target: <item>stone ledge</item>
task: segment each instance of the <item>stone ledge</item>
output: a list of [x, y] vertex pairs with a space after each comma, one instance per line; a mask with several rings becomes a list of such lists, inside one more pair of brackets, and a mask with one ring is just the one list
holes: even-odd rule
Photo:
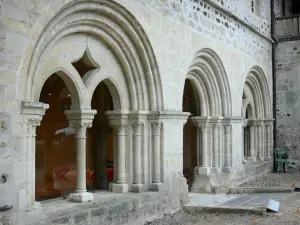
[[237, 194], [254, 193], [287, 193], [292, 192], [292, 189], [290, 188], [271, 187], [231, 187], [233, 188], [229, 188], [229, 193], [233, 194]]
[[240, 207], [232, 207], [214, 206], [209, 207], [201, 206], [183, 206], [183, 209], [186, 211], [194, 213], [214, 213], [233, 214], [247, 214], [260, 215], [264, 215], [266, 212], [266, 210], [262, 208], [258, 208], [256, 209], [252, 208]]
[[44, 224], [54, 224], [79, 225], [110, 224], [128, 224], [135, 225], [142, 224], [146, 221], [161, 217], [166, 213], [173, 213], [180, 210], [185, 197], [184, 193], [185, 190], [164, 190], [160, 192], [130, 193], [122, 194], [107, 192], [96, 192], [94, 195], [95, 201], [92, 203], [81, 203], [81, 204], [69, 202], [65, 200], [58, 200], [42, 204], [42, 212], [34, 218], [30, 217], [30, 221], [24, 221], [23, 224], [29, 224], [33, 225]]

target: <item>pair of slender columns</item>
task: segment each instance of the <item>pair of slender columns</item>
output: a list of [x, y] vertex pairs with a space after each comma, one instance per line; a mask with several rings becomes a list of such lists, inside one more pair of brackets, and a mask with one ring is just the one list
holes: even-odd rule
[[[272, 124], [270, 123], [265, 123], [258, 120], [253, 120], [250, 124], [250, 139], [251, 143], [250, 144], [250, 154], [249, 158], [255, 161], [257, 157], [258, 161], [270, 160], [271, 158], [270, 152], [272, 148]], [[255, 150], [257, 150], [257, 155], [255, 155]]]
[[257, 152], [258, 150], [257, 155], [257, 157], [259, 161], [263, 161], [264, 160], [263, 153], [264, 149], [262, 148], [264, 147], [263, 144], [263, 124], [259, 123], [257, 126]]
[[[209, 167], [216, 168], [220, 166], [219, 157], [221, 153], [223, 145], [219, 145], [223, 139], [222, 137], [221, 126], [220, 128], [221, 122], [224, 126], [224, 145], [225, 143], [224, 151], [225, 149], [224, 156], [224, 164], [222, 165], [227, 171], [230, 166], [231, 168], [231, 146], [232, 126], [231, 124], [218, 119], [217, 121], [215, 118], [212, 119], [200, 117], [195, 117], [191, 119], [198, 128], [199, 132], [201, 132], [201, 137], [199, 134], [198, 136], [201, 140], [201, 149], [196, 150], [201, 154], [201, 161], [199, 169], [199, 173], [207, 173]], [[208, 141], [210, 128], [212, 128], [212, 136], [213, 142], [211, 146], [210, 144], [209, 139]], [[212, 160], [210, 164], [208, 154], [210, 150], [209, 147], [212, 146]]]
[[265, 126], [266, 126], [266, 149], [265, 160], [267, 160], [267, 161], [272, 159], [271, 152], [271, 151], [273, 148], [273, 120], [269, 121], [271, 122], [267, 122]]
[[128, 185], [126, 177], [126, 140], [127, 136], [126, 132], [128, 125], [128, 121], [131, 120], [132, 132], [133, 154], [133, 183], [131, 187], [133, 192], [139, 192], [143, 191], [142, 168], [142, 130], [144, 122], [144, 115], [137, 114], [131, 115], [113, 112], [107, 112], [108, 118], [109, 116], [109, 121], [115, 132], [115, 155], [116, 161], [115, 168], [116, 172], [115, 181], [112, 185], [111, 191], [115, 192], [120, 193], [128, 192]]
[[114, 168], [115, 168], [116, 173], [115, 178], [115, 182], [113, 183], [111, 188], [112, 192], [121, 193], [122, 193], [128, 192], [128, 184], [126, 178], [126, 130], [128, 123], [127, 115], [112, 115], [112, 118], [109, 119], [110, 125], [114, 128], [115, 138], [114, 145], [115, 143], [115, 159], [116, 163]]
[[[263, 152], [263, 147], [262, 128], [262, 124], [255, 121], [254, 121], [250, 123], [250, 154], [248, 158], [249, 161], [256, 161], [256, 159], [260, 161], [263, 161], [262, 150]], [[255, 154], [255, 149], [257, 152], [257, 154]]]
[[154, 122], [152, 122], [152, 138], [153, 142], [152, 143], [153, 145], [152, 150], [153, 154], [152, 167], [152, 184], [157, 184], [161, 183], [161, 167], [160, 163], [161, 159], [161, 147], [160, 149], [161, 132], [162, 122], [158, 121]]

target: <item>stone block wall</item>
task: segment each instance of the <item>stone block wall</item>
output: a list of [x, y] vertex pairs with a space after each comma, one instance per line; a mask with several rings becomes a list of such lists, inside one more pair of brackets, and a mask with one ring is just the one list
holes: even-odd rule
[[300, 99], [300, 43], [299, 39], [294, 41], [280, 42], [276, 48], [276, 124], [276, 147], [287, 147], [291, 158], [299, 160], [300, 158], [300, 107], [299, 103]]

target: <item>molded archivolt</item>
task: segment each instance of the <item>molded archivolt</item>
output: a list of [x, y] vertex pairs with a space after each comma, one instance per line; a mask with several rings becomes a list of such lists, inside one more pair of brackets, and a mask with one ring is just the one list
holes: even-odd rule
[[[130, 106], [129, 110], [148, 110], [157, 111], [163, 109], [163, 104], [162, 87], [156, 59], [149, 40], [141, 26], [130, 12], [120, 5], [110, 0], [102, 0], [92, 1], [81, 0], [71, 2], [61, 9], [55, 17], [50, 21], [41, 34], [36, 44], [30, 61], [26, 86], [26, 100], [38, 101], [42, 84], [51, 74], [41, 75], [41, 70], [40, 65], [46, 52], [61, 39], [75, 33], [84, 33], [92, 35], [105, 43], [118, 59], [126, 79], [130, 102]], [[76, 74], [76, 79], [71, 79], [69, 73], [61, 73], [62, 79], [70, 81], [66, 84], [70, 90], [75, 87], [77, 88], [72, 95], [72, 102], [77, 102], [78, 107], [85, 108], [90, 108], [90, 99], [88, 100], [81, 96], [88, 95], [88, 86], [84, 81], [98, 80], [91, 77], [98, 73], [87, 73], [88, 78], [79, 79]], [[85, 89], [80, 83], [84, 83]]]
[[272, 105], [271, 98], [267, 81], [266, 77], [264, 73], [260, 67], [256, 66], [254, 66], [250, 71], [247, 76], [246, 78], [245, 85], [246, 86], [251, 90], [252, 100], [253, 102], [250, 103], [252, 107], [253, 113], [257, 120], [258, 119], [268, 118], [272, 118]]
[[196, 99], [196, 103], [198, 115], [205, 116], [231, 116], [232, 112], [231, 96], [230, 91], [229, 83], [227, 77], [225, 69], [219, 57], [213, 50], [205, 48], [199, 51], [195, 56], [191, 66], [190, 66], [187, 77], [191, 82], [194, 89]]

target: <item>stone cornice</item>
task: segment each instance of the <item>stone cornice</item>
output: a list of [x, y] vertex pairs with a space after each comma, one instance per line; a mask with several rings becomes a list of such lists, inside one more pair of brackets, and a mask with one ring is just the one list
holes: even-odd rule
[[148, 118], [149, 112], [150, 111], [130, 111], [128, 114], [128, 118], [135, 121], [136, 122], [140, 122], [144, 121]]
[[236, 117], [226, 117], [221, 120], [221, 123], [230, 125], [231, 124], [238, 123], [242, 123], [244, 121], [243, 117], [238, 117], [238, 116]]
[[129, 112], [127, 111], [107, 111], [106, 114], [109, 120], [109, 124], [113, 127], [122, 126], [124, 126], [128, 124], [129, 114]]
[[153, 112], [149, 112], [148, 116], [149, 120], [167, 120], [169, 119], [174, 120], [179, 120], [186, 121], [191, 114], [189, 112], [173, 111], [159, 111], [155, 112], [151, 111]]
[[198, 116], [194, 116], [196, 117], [192, 117], [191, 119], [194, 125], [197, 126], [207, 126], [209, 123], [211, 117], [206, 117]]
[[274, 123], [274, 119], [272, 118], [267, 118], [269, 119], [265, 119], [264, 122], [266, 125], [272, 125]]
[[93, 120], [95, 115], [97, 112], [96, 110], [86, 109], [78, 109], [72, 110], [72, 109], [70, 110], [65, 110], [64, 112], [69, 120]]

